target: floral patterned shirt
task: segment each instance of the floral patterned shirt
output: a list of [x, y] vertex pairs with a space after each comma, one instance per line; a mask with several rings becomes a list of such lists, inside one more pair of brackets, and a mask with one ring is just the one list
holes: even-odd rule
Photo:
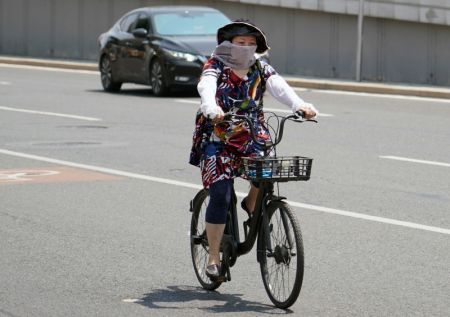
[[[243, 125], [223, 124], [214, 125], [199, 111], [196, 116], [192, 147], [190, 155], [190, 164], [201, 167], [202, 181], [205, 188], [216, 181], [238, 177], [242, 175], [242, 156], [260, 156], [264, 154], [261, 148], [251, 140], [249, 133]], [[214, 58], [210, 58], [204, 66], [202, 76], [214, 76], [217, 80], [217, 88], [215, 96], [217, 105], [222, 108], [223, 112], [249, 116], [255, 127], [257, 138], [262, 140], [270, 138], [264, 119], [262, 108], [262, 100], [266, 83], [269, 77], [277, 73], [270, 65], [258, 60], [249, 70], [246, 76], [242, 78], [235, 74], [233, 70]], [[223, 140], [226, 135], [226, 142]]]

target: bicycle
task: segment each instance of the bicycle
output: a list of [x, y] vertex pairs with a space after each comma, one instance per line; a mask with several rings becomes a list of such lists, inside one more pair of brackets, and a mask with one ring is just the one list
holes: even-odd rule
[[[244, 229], [244, 241], [240, 240], [239, 228], [236, 204], [237, 198], [234, 189], [221, 244], [221, 273], [219, 279], [211, 280], [206, 275], [205, 270], [208, 258], [208, 243], [206, 235], [204, 220], [208, 199], [208, 189], [201, 189], [190, 202], [190, 210], [192, 214], [190, 233], [190, 242], [192, 261], [197, 278], [203, 288], [209, 290], [215, 290], [224, 282], [231, 280], [230, 268], [235, 264], [238, 257], [249, 252], [257, 241], [257, 259], [259, 263], [264, 286], [269, 298], [276, 307], [285, 309], [293, 305], [299, 296], [303, 280], [304, 266], [304, 254], [301, 230], [297, 218], [283, 196], [274, 195], [274, 183], [293, 181], [307, 181], [310, 177], [312, 162], [311, 158], [296, 156], [291, 156], [275, 157], [243, 158], [244, 173], [250, 181], [258, 183], [259, 190], [254, 211], [251, 217], [243, 223]], [[253, 141], [263, 148], [267, 155], [272, 148], [276, 152], [276, 145], [281, 142], [285, 121], [290, 120], [297, 122], [316, 121], [303, 119], [303, 114], [299, 112], [285, 117], [276, 116], [279, 120], [273, 143], [269, 140], [262, 142], [256, 138], [252, 122], [248, 117], [240, 115], [226, 115], [230, 118], [241, 120], [247, 124]]]

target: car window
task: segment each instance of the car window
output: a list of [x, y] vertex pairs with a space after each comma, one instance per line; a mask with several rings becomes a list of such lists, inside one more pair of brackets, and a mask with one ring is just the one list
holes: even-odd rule
[[139, 16], [139, 17], [136, 24], [133, 28], [134, 29], [143, 28], [147, 30], [148, 32], [150, 31], [150, 27], [149, 18], [145, 13], [141, 13]]
[[157, 13], [154, 17], [154, 22], [155, 32], [161, 35], [216, 35], [217, 29], [230, 21], [226, 16], [219, 12], [188, 11], [177, 13]]
[[131, 14], [123, 18], [121, 22], [120, 23], [120, 27], [121, 31], [125, 32], [129, 32], [133, 24], [136, 20], [138, 16], [138, 13], [133, 13], [135, 14]]

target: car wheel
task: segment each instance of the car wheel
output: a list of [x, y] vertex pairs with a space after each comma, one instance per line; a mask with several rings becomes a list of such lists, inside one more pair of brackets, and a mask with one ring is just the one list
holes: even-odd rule
[[156, 96], [164, 96], [168, 91], [168, 87], [165, 81], [165, 78], [163, 73], [163, 69], [161, 63], [158, 59], [154, 59], [151, 64], [150, 71], [151, 79], [151, 83], [153, 94]]
[[103, 87], [105, 91], [112, 92], [116, 92], [120, 91], [122, 84], [122, 82], [117, 82], [113, 80], [112, 67], [110, 58], [106, 55], [104, 55], [101, 60], [100, 66], [101, 82]]

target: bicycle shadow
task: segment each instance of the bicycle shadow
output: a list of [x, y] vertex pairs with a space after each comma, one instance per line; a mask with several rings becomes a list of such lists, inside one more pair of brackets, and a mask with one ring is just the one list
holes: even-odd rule
[[[223, 294], [216, 291], [207, 291], [199, 287], [187, 286], [168, 286], [167, 289], [157, 289], [147, 294], [135, 302], [136, 303], [151, 309], [182, 309], [191, 308], [197, 310], [202, 310], [209, 313], [242, 312], [253, 312], [263, 314], [290, 314], [294, 311], [280, 309], [273, 306], [259, 303], [242, 299], [243, 294]], [[199, 303], [205, 303], [210, 302], [211, 305], [207, 305], [200, 307]]]

